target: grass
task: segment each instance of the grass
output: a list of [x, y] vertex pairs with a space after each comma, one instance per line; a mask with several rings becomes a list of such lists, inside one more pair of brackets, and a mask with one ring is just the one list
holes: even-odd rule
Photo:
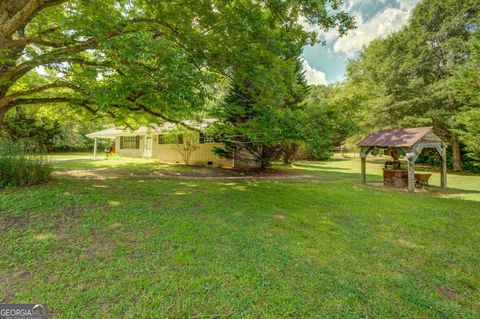
[[[0, 303], [47, 303], [51, 316], [58, 318], [224, 318], [478, 318], [480, 311], [480, 232], [480, 176], [449, 175], [450, 192], [422, 192], [414, 194], [358, 184], [359, 161], [338, 159], [326, 162], [300, 162], [289, 171], [309, 176], [296, 179], [274, 180], [264, 179], [230, 180], [222, 178], [207, 180], [190, 175], [191, 168], [171, 166], [154, 161], [132, 160], [93, 161], [72, 158], [68, 161], [56, 162], [56, 178], [47, 185], [0, 191]], [[186, 177], [181, 179], [169, 176], [149, 178], [144, 174], [150, 170], [170, 170]], [[380, 160], [370, 160], [368, 166], [369, 180], [380, 180]], [[79, 177], [75, 172], [86, 170], [100, 178]], [[121, 173], [126, 170], [140, 172], [140, 176], [126, 176]], [[107, 169], [112, 175], [101, 175]]]

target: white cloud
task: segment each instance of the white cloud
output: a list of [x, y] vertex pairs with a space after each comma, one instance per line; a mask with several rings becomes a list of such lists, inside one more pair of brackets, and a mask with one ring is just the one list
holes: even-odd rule
[[[325, 59], [331, 63], [337, 63], [346, 56], [353, 57], [364, 46], [374, 39], [384, 37], [399, 30], [407, 23], [412, 10], [420, 0], [345, 0], [343, 7], [350, 15], [355, 17], [357, 29], [349, 31], [347, 35], [343, 37], [339, 37], [338, 30], [332, 29], [326, 31], [321, 29], [318, 25], [313, 25], [308, 23], [305, 18], [299, 20], [305, 30], [317, 32], [321, 40], [326, 40], [329, 52]], [[304, 67], [309, 83], [326, 83], [325, 74], [321, 71], [315, 69], [310, 66], [307, 61], [304, 61]], [[333, 57], [341, 57], [339, 60]]]
[[409, 11], [413, 9], [419, 1], [420, 0], [397, 0], [397, 1], [399, 4], [401, 9]]
[[325, 73], [310, 66], [309, 62], [307, 60], [303, 59], [302, 64], [303, 62], [303, 68], [305, 72], [305, 76], [308, 83], [308, 84], [319, 85], [327, 85], [327, 82]]
[[350, 56], [354, 54], [371, 41], [377, 38], [386, 36], [400, 29], [408, 20], [411, 9], [418, 0], [403, 0], [400, 4], [402, 8], [388, 8], [378, 13], [369, 20], [364, 22], [360, 13], [354, 13], [357, 24], [357, 29], [350, 31], [348, 35], [337, 40], [334, 46], [335, 52], [342, 52]]
[[320, 39], [324, 40], [328, 42], [335, 40], [339, 38], [339, 33], [337, 29], [330, 29], [327, 31], [322, 30], [318, 31], [318, 32]]
[[[407, 23], [411, 11], [420, 0], [396, 0], [398, 7], [396, 8], [389, 7], [379, 12], [370, 19], [364, 22], [361, 12], [353, 12], [354, 7], [360, 8], [359, 6], [365, 5], [369, 0], [347, 0], [344, 5], [344, 9], [355, 17], [357, 29], [349, 31], [346, 36], [340, 38], [337, 30], [333, 29], [327, 31], [321, 30], [318, 26], [310, 25], [303, 17], [300, 21], [305, 30], [318, 32], [320, 39], [330, 42], [335, 42], [334, 47], [334, 52], [342, 52], [350, 56], [354, 54], [371, 41], [376, 38], [386, 36], [398, 30]], [[374, 0], [382, 2], [384, 5], [386, 0]]]
[[352, 10], [352, 8], [362, 2], [362, 0], [350, 0], [345, 2], [345, 9], [348, 11]]
[[[386, 1], [388, 0], [346, 0], [345, 3], [344, 8], [348, 11], [353, 11], [351, 10], [355, 7], [364, 6], [374, 3], [375, 4], [381, 3], [382, 5], [386, 5]], [[410, 1], [408, 0], [396, 0], [397, 3], [403, 1]], [[419, 1], [417, 0], [409, 0], [412, 1]]]

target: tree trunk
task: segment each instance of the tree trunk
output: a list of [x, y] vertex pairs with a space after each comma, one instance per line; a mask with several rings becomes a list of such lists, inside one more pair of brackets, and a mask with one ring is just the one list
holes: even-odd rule
[[453, 170], [456, 171], [462, 171], [462, 163], [461, 156], [460, 145], [457, 137], [454, 135], [452, 138], [451, 143], [453, 158]]
[[291, 164], [293, 161], [296, 154], [298, 148], [296, 144], [292, 143], [284, 148], [283, 157], [283, 163], [286, 165]]
[[9, 110], [6, 108], [0, 108], [0, 128], [3, 124], [4, 119], [6, 112]]

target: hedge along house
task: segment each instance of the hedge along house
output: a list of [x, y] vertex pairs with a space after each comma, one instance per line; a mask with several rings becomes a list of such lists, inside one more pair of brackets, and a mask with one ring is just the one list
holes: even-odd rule
[[422, 127], [418, 128], [408, 128], [393, 130], [387, 130], [375, 132], [356, 144], [360, 147], [361, 167], [361, 183], [366, 185], [366, 157], [372, 150], [379, 149], [389, 150], [393, 157], [404, 156], [407, 161], [407, 169], [403, 170], [401, 167], [388, 169], [386, 164], [384, 170], [384, 185], [386, 177], [395, 174], [401, 179], [405, 178], [408, 190], [413, 192], [416, 178], [415, 169], [415, 162], [424, 149], [431, 149], [435, 151], [441, 162], [441, 187], [445, 190], [447, 186], [446, 145], [438, 136], [434, 134], [432, 127]]
[[219, 166], [226, 167], [233, 167], [234, 160], [221, 157], [215, 154], [212, 150], [216, 147], [224, 148], [223, 143], [216, 142], [212, 137], [204, 133], [204, 129], [214, 121], [210, 119], [201, 124], [185, 120], [185, 124], [193, 128], [192, 130], [185, 129], [176, 124], [168, 123], [161, 126], [154, 125], [148, 126], [142, 126], [135, 130], [115, 127], [100, 131], [91, 133], [85, 136], [94, 139], [94, 159], [97, 159], [97, 139], [109, 139], [115, 142], [115, 152], [121, 156], [136, 158], [154, 158], [165, 162], [174, 163], [184, 163], [188, 160], [187, 164]]

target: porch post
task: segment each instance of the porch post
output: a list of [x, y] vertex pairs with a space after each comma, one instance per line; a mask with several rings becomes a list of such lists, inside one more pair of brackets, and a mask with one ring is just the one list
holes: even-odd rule
[[97, 138], [94, 138], [94, 151], [93, 156], [96, 161], [97, 158]]

